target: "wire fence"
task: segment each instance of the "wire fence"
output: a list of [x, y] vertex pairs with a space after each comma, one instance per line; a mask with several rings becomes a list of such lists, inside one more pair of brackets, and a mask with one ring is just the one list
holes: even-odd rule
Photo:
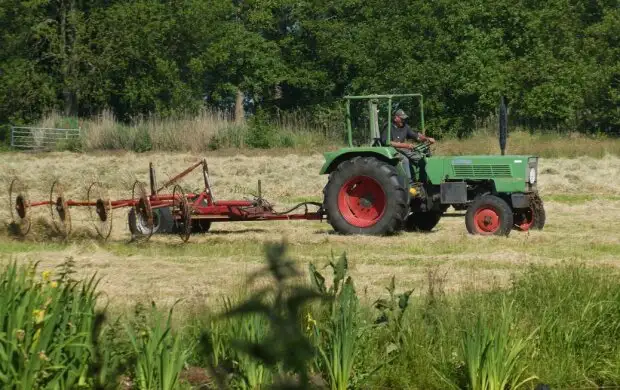
[[38, 150], [47, 150], [54, 149], [61, 145], [66, 145], [72, 142], [79, 140], [81, 135], [81, 128], [53, 128], [31, 127], [23, 127], [11, 126], [11, 147], [19, 149]]

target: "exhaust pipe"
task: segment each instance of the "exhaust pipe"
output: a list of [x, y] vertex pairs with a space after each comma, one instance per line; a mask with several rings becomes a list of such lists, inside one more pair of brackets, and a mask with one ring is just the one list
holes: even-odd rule
[[500, 101], [499, 124], [499, 143], [500, 147], [501, 155], [505, 155], [505, 150], [506, 148], [508, 127], [507, 118], [508, 114], [507, 113], [506, 98], [502, 95]]

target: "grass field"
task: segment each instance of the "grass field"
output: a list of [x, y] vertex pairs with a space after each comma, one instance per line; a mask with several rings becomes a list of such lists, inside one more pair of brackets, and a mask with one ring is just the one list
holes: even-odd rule
[[[505, 285], [513, 273], [519, 273], [531, 264], [556, 264], [562, 262], [584, 262], [593, 266], [617, 268], [620, 249], [620, 158], [608, 156], [603, 158], [541, 159], [539, 185], [547, 212], [547, 224], [544, 230], [525, 233], [514, 232], [507, 238], [476, 237], [467, 234], [463, 217], [444, 218], [430, 234], [404, 233], [396, 237], [346, 237], [333, 234], [331, 227], [325, 222], [293, 221], [214, 224], [210, 233], [191, 237], [189, 243], [183, 245], [178, 236], [153, 236], [150, 242], [143, 244], [129, 243], [126, 209], [114, 212], [114, 228], [110, 240], [105, 243], [98, 241], [85, 213], [72, 209], [73, 233], [67, 243], [55, 238], [46, 222], [50, 220], [48, 208], [36, 209], [32, 217], [36, 223], [30, 235], [21, 241], [9, 236], [6, 227], [0, 235], [0, 259], [5, 262], [11, 259], [40, 261], [43, 269], [52, 267], [72, 256], [82, 274], [89, 275], [94, 271], [104, 278], [100, 287], [116, 307], [152, 299], [159, 304], [168, 304], [179, 298], [184, 298], [183, 305], [194, 305], [240, 289], [246, 276], [260, 266], [264, 258], [263, 245], [267, 242], [285, 240], [290, 243], [290, 255], [305, 270], [309, 261], [324, 263], [346, 251], [358, 288], [371, 299], [380, 294], [392, 275], [396, 275], [399, 285], [419, 292], [425, 289], [429, 272], [445, 277], [445, 290], [485, 289], [495, 285]], [[202, 155], [171, 153], [114, 153], [72, 154], [67, 152], [35, 155], [11, 153], [0, 154], [0, 179], [3, 189], [0, 217], [5, 226], [9, 224], [8, 187], [11, 177], [18, 175], [29, 184], [30, 200], [47, 200], [52, 181], [58, 177], [66, 184], [68, 196], [74, 200], [85, 199], [87, 186], [96, 179], [108, 183], [112, 197], [131, 197], [131, 184], [137, 179], [148, 182], [148, 161], [155, 162], [160, 183], [198, 160]], [[320, 154], [297, 155], [271, 152], [229, 155], [220, 152], [207, 154], [216, 198], [221, 199], [243, 199], [256, 191], [257, 180], [262, 179], [263, 195], [280, 210], [303, 200], [319, 200], [327, 177], [317, 175], [323, 160]], [[200, 189], [200, 176], [198, 171], [181, 184], [191, 189]]]

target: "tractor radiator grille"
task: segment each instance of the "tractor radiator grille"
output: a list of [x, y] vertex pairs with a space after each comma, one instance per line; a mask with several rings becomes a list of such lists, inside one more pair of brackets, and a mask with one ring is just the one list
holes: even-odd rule
[[500, 177], [511, 177], [511, 170], [509, 165], [453, 165], [454, 173], [455, 177], [461, 177], [466, 178], [471, 177], [475, 178]]

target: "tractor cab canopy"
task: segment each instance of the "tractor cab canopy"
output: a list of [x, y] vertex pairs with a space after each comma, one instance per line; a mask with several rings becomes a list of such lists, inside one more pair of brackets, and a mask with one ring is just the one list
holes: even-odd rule
[[391, 140], [391, 125], [393, 113], [400, 108], [405, 111], [409, 117], [407, 122], [411, 128], [425, 134], [423, 96], [418, 93], [408, 94], [370, 95], [350, 96], [345, 96], [347, 140], [349, 147], [362, 146], [378, 147], [390, 145], [381, 145], [381, 131], [385, 128], [387, 132], [386, 139]]

